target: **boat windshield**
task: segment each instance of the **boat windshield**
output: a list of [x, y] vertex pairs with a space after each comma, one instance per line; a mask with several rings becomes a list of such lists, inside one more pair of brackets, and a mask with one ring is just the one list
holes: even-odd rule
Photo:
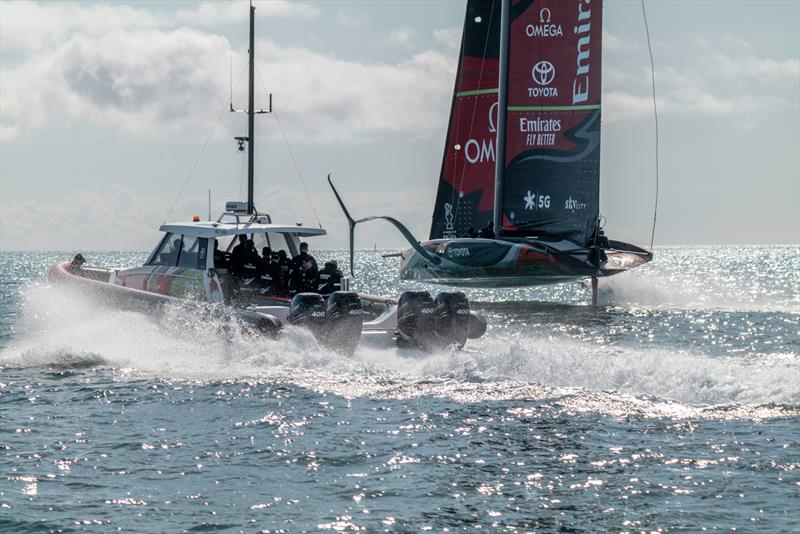
[[276, 233], [263, 233], [259, 234], [254, 234], [253, 239], [257, 251], [261, 254], [264, 247], [269, 247], [274, 254], [281, 250], [285, 250], [287, 254], [290, 258], [294, 256], [298, 253], [293, 240], [287, 238], [286, 234]]
[[[274, 254], [281, 250], [285, 250], [289, 258], [293, 257], [299, 252], [293, 236], [282, 233], [272, 232], [262, 233], [246, 234], [247, 237], [253, 239], [256, 250], [260, 256], [264, 247], [269, 247]], [[238, 242], [238, 235], [231, 235], [218, 238], [219, 250], [224, 251], [231, 252]]]
[[167, 233], [163, 239], [159, 247], [152, 257], [148, 264], [152, 265], [201, 269], [205, 269], [208, 239], [170, 233]]

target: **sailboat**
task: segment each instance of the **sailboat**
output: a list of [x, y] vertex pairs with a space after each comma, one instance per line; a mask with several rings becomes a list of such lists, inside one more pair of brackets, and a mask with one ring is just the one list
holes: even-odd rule
[[[269, 214], [257, 210], [254, 203], [255, 114], [271, 112], [272, 98], [268, 110], [256, 110], [254, 106], [255, 43], [254, 38], [255, 8], [251, 3], [249, 45], [249, 108], [235, 111], [248, 114], [248, 135], [235, 138], [240, 151], [248, 150], [248, 200], [227, 202], [225, 211], [214, 221], [202, 221], [195, 215], [192, 220], [166, 223], [161, 226], [162, 236], [143, 266], [116, 268], [88, 266], [82, 253], [51, 267], [51, 279], [69, 284], [120, 308], [159, 312], [177, 305], [190, 314], [203, 319], [223, 319], [246, 327], [246, 331], [271, 336], [278, 336], [288, 324], [311, 330], [320, 343], [345, 353], [353, 353], [363, 334], [390, 336], [399, 346], [427, 349], [463, 346], [467, 340], [481, 337], [486, 331], [486, 320], [470, 307], [468, 299], [461, 292], [442, 292], [433, 297], [427, 292], [404, 292], [396, 299], [357, 293], [348, 290], [348, 280], [314, 278], [299, 286], [281, 284], [281, 279], [302, 277], [301, 264], [311, 264], [310, 256], [302, 256], [303, 247], [301, 241], [326, 234], [326, 230], [295, 223], [274, 222]], [[268, 249], [286, 253], [297, 261], [285, 265], [285, 276], [269, 270], [256, 252]]]
[[652, 251], [605, 237], [599, 206], [601, 120], [601, 67], [602, 5], [585, 0], [468, 0], [444, 154], [428, 242], [419, 242], [403, 224], [391, 217], [374, 216], [356, 220], [350, 215], [329, 177], [329, 182], [350, 224], [351, 252], [355, 224], [381, 218], [396, 226], [412, 246], [401, 254], [400, 279], [466, 287], [512, 287], [550, 284], [591, 277], [595, 304], [598, 278], [612, 276], [651, 261]]

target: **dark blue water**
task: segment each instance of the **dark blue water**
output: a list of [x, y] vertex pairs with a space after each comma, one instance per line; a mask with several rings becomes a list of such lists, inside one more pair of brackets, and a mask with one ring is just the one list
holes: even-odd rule
[[[69, 253], [0, 253], [0, 531], [195, 531], [346, 531], [651, 532], [797, 532], [800, 511], [800, 246], [659, 249], [654, 264], [601, 284], [602, 308], [587, 308], [588, 292], [579, 284], [524, 290], [471, 292], [491, 323], [486, 337], [457, 352], [424, 353], [396, 349], [386, 339], [366, 339], [351, 359], [324, 350], [306, 333], [295, 329], [277, 341], [238, 336], [220, 340], [217, 328], [176, 309], [162, 319], [102, 307], [81, 295], [49, 284], [46, 268]], [[393, 260], [365, 251], [358, 258], [363, 289], [391, 295], [404, 287], [395, 278]], [[92, 263], [130, 265], [142, 261], [141, 253], [89, 254]]]

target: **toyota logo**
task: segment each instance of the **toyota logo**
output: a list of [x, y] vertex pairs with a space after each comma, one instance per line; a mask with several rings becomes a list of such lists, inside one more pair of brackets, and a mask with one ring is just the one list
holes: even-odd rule
[[539, 61], [532, 69], [531, 74], [533, 79], [538, 85], [543, 86], [549, 85], [553, 81], [555, 74], [555, 69], [552, 63], [548, 61]]

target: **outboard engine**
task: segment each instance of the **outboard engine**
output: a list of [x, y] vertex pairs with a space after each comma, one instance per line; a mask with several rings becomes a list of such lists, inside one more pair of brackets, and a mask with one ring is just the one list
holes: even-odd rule
[[298, 293], [292, 298], [288, 320], [292, 324], [308, 328], [316, 335], [321, 332], [326, 321], [325, 303], [323, 297], [316, 293]]
[[326, 321], [321, 340], [325, 345], [345, 354], [353, 354], [361, 338], [362, 328], [362, 305], [360, 297], [355, 292], [337, 291], [330, 294], [327, 300], [325, 313]]
[[435, 309], [433, 300], [428, 291], [405, 291], [399, 298], [397, 306], [397, 342], [400, 347], [429, 348], [436, 344], [436, 336], [434, 314]]
[[441, 292], [434, 298], [434, 318], [435, 330], [439, 343], [445, 346], [452, 346], [461, 349], [469, 336], [470, 314], [470, 307], [467, 297], [461, 292]]

